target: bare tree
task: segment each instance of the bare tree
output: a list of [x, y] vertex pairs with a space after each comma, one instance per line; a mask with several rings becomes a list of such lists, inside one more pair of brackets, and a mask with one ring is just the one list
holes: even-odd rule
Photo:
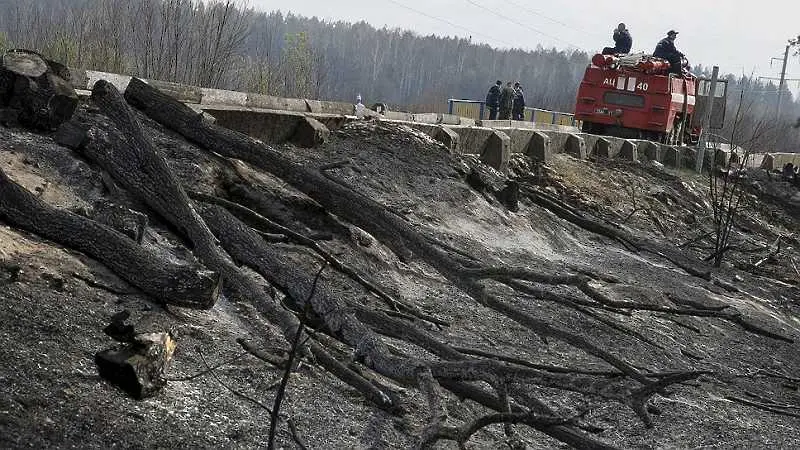
[[731, 238], [735, 223], [745, 192], [742, 174], [747, 166], [751, 155], [765, 136], [773, 130], [775, 125], [764, 116], [743, 132], [741, 125], [745, 118], [752, 120], [751, 111], [754, 103], [752, 99], [745, 105], [745, 92], [742, 91], [734, 117], [730, 134], [730, 158], [722, 164], [718, 163], [724, 160], [720, 140], [715, 135], [711, 141], [713, 147], [708, 171], [709, 193], [713, 216], [713, 225], [714, 251], [707, 259], [712, 260], [715, 267], [720, 267], [727, 253], [731, 248]]

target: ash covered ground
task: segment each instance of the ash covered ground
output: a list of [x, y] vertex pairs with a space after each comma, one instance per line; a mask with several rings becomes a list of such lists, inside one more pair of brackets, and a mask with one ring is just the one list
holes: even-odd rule
[[[370, 198], [451, 254], [494, 266], [521, 267], [552, 274], [590, 274], [593, 289], [619, 304], [603, 305], [568, 283], [526, 283], [541, 295], [520, 292], [496, 280], [483, 281], [483, 287], [522, 314], [578, 335], [652, 377], [695, 371], [707, 372], [658, 392], [648, 402], [653, 427], [647, 427], [627, 403], [587, 385], [565, 390], [563, 383], [521, 382], [526, 391], [590, 437], [621, 448], [795, 448], [800, 446], [800, 312], [798, 218], [791, 187], [753, 173], [734, 233], [736, 248], [712, 277], [695, 277], [666, 257], [588, 230], [529, 199], [526, 188], [543, 192], [603, 223], [677, 251], [702, 268], [710, 240], [698, 237], [711, 230], [706, 178], [644, 163], [582, 161], [560, 154], [544, 169], [517, 155], [511, 165], [511, 179], [523, 186], [515, 210], [465, 181], [479, 161], [450, 154], [435, 141], [402, 125], [357, 121], [345, 126], [320, 148], [275, 147], [284, 157], [304, 167], [321, 167], [341, 185]], [[252, 304], [225, 293], [211, 310], [199, 311], [164, 305], [138, 291], [93, 259], [0, 221], [0, 446], [7, 448], [215, 447], [246, 448], [265, 446], [276, 384], [283, 372], [243, 351], [236, 339], [244, 339], [267, 352], [280, 354], [290, 347], [280, 330]], [[397, 298], [448, 325], [442, 326], [408, 315], [392, 315], [477, 361], [476, 351], [535, 366], [565, 369], [562, 376], [589, 371], [598, 385], [620, 383], [621, 375], [606, 361], [568, 343], [535, 332], [508, 313], [483, 304], [422, 258], [399, 254], [363, 228], [334, 215], [284, 181], [248, 163], [212, 154], [138, 113], [146, 132], [185, 190], [217, 196], [245, 204], [285, 226], [318, 240], [319, 245]], [[277, 434], [279, 446], [295, 448], [288, 421], [309, 448], [410, 448], [431, 422], [430, 406], [418, 386], [379, 374], [345, 340], [321, 327], [314, 337], [336, 357], [395, 397], [402, 411], [383, 411], [306, 356], [290, 378]], [[173, 261], [198, 263], [187, 240], [133, 195], [113, 183], [92, 161], [54, 142], [52, 134], [0, 127], [0, 167], [9, 177], [50, 205], [89, 216], [96, 200], [112, 201], [148, 215], [149, 225], [141, 245]], [[135, 401], [99, 377], [93, 355], [112, 344], [102, 331], [113, 314], [128, 309], [138, 330], [173, 331], [178, 344], [164, 390], [150, 399]], [[508, 435], [501, 425], [490, 425], [469, 438], [466, 448], [560, 448], [566, 445], [527, 425], [515, 425]], [[388, 312], [392, 308], [341, 273], [328, 267], [321, 277], [329, 293], [348, 308]], [[438, 393], [450, 427], [489, 413], [488, 408], [443, 389]], [[409, 361], [439, 361], [431, 348], [374, 327], [391, 354]], [[289, 241], [269, 244], [299, 271], [313, 276], [323, 264], [317, 253]], [[96, 127], [114, 127], [102, 114], [84, 104], [77, 118]], [[458, 448], [453, 441], [441, 440], [436, 448]], [[770, 250], [780, 236], [780, 252]], [[474, 384], [491, 391], [489, 382]]]

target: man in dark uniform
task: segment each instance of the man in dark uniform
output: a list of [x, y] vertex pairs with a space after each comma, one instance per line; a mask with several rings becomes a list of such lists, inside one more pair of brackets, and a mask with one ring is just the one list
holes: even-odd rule
[[615, 47], [605, 47], [602, 52], [603, 55], [625, 54], [629, 53], [632, 46], [632, 38], [624, 23], [620, 23], [613, 33], [613, 39], [615, 43]]
[[524, 111], [525, 105], [524, 92], [519, 82], [514, 83], [514, 93], [512, 109], [512, 120], [524, 120]]
[[682, 59], [685, 55], [677, 50], [674, 43], [677, 36], [678, 32], [674, 30], [670, 30], [665, 38], [658, 42], [658, 43], [652, 56], [667, 60], [670, 64], [669, 73], [682, 74]]
[[502, 82], [498, 80], [495, 85], [491, 86], [487, 94], [486, 99], [486, 106], [489, 110], [489, 120], [497, 120], [498, 111], [500, 104], [500, 99]]
[[514, 91], [512, 87], [512, 83], [509, 81], [503, 89], [502, 89], [500, 97], [500, 103], [499, 120], [507, 120], [511, 119], [511, 112], [513, 104], [514, 95]]

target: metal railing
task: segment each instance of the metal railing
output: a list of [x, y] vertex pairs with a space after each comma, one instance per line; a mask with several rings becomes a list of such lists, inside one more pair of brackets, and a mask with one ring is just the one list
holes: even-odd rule
[[[524, 113], [524, 120], [536, 123], [557, 125], [574, 126], [579, 126], [579, 122], [575, 120], [574, 114], [547, 110], [538, 108], [526, 107]], [[484, 101], [461, 99], [448, 99], [448, 113], [477, 120], [484, 120], [488, 119], [487, 109]]]

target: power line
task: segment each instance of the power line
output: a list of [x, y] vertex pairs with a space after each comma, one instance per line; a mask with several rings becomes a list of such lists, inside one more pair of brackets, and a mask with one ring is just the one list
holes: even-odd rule
[[539, 12], [531, 9], [525, 6], [510, 0], [505, 0], [505, 2], [515, 6], [529, 13], [545, 19], [551, 22], [582, 33], [593, 36], [598, 37], [602, 36], [598, 33], [592, 32], [576, 27], [557, 19], [555, 19]]
[[472, 34], [502, 43], [511, 47], [515, 47], [515, 45], [501, 39], [475, 31], [442, 18], [434, 16], [401, 3], [395, 0], [386, 0], [391, 3], [426, 17], [449, 25], [468, 32]]
[[581, 47], [563, 39], [557, 37], [549, 34], [518, 21], [477, 3], [472, 0], [464, 0], [474, 6], [481, 9], [491, 13], [507, 21], [528, 29], [538, 34], [548, 37], [557, 41], [562, 42], [574, 48], [581, 49]]

